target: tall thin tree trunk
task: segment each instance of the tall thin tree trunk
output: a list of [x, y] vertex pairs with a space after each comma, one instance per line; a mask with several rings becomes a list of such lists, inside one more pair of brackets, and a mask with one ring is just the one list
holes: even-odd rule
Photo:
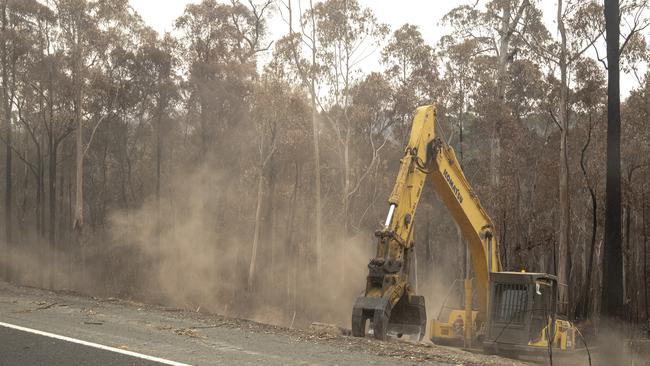
[[[498, 51], [497, 80], [497, 96], [500, 107], [505, 105], [505, 92], [507, 80], [507, 73], [508, 55], [510, 39], [509, 31], [510, 29], [511, 5], [511, 1], [505, 1], [501, 10], [501, 17], [499, 47]], [[501, 123], [500, 119], [502, 110], [499, 108], [500, 114], [494, 117], [494, 124], [490, 141], [490, 177], [493, 190], [498, 190], [500, 183], [501, 137]]]
[[[316, 269], [317, 275], [320, 279], [321, 270], [322, 266], [321, 262], [322, 252], [322, 229], [321, 184], [320, 161], [319, 135], [317, 100], [317, 72], [316, 68], [317, 56], [317, 45], [315, 16], [313, 10], [313, 1], [310, 0], [311, 28], [311, 58], [312, 64], [310, 70], [305, 70], [301, 65], [298, 54], [298, 49], [299, 45], [293, 45], [292, 50], [294, 61], [300, 73], [303, 84], [309, 88], [311, 101], [313, 150], [314, 158], [314, 204], [315, 208], [314, 223], [314, 242], [316, 261]], [[292, 1], [288, 0], [286, 4], [289, 18], [289, 34], [294, 36], [293, 25], [293, 18]], [[306, 31], [303, 27], [302, 32]]]
[[317, 58], [316, 31], [316, 24], [312, 0], [310, 0], [310, 5], [312, 17], [312, 32], [311, 36], [312, 44], [312, 69], [310, 73], [311, 81], [310, 86], [312, 117], [312, 130], [313, 142], [314, 164], [314, 176], [315, 184], [314, 188], [315, 220], [315, 237], [316, 259], [317, 274], [320, 279], [322, 271], [322, 216], [321, 193], [321, 183], [320, 160], [318, 117], [316, 97], [317, 99], [316, 82], [317, 78], [316, 73]]
[[[12, 221], [13, 213], [12, 201], [13, 203], [12, 188], [12, 161], [13, 153], [11, 148], [12, 140], [11, 107], [11, 103], [9, 93], [9, 79], [7, 53], [7, 43], [6, 38], [3, 38], [2, 47], [2, 76], [3, 104], [5, 128], [5, 142], [6, 146], [5, 167], [5, 243], [6, 250], [5, 253], [7, 265], [4, 268], [5, 273], [1, 274], [7, 279], [10, 279], [11, 274], [8, 265], [12, 247], [12, 233], [13, 225]], [[6, 35], [7, 21], [7, 1], [2, 1], [2, 33]]]
[[159, 250], [160, 246], [161, 226], [160, 198], [161, 190], [161, 175], [162, 153], [162, 139], [161, 132], [165, 107], [167, 103], [165, 97], [161, 96], [159, 101], [157, 115], [158, 113], [155, 129], [155, 167], [156, 171], [155, 180], [155, 192], [156, 214], [156, 226], [155, 230], [156, 240], [156, 250]]
[[160, 202], [161, 168], [161, 152], [162, 148], [161, 145], [160, 126], [161, 122], [159, 118], [155, 133], [156, 135], [156, 142], [155, 162], [156, 168], [155, 166], [156, 171], [155, 180], [155, 188], [156, 208], [158, 212], [160, 207]]
[[256, 261], [260, 238], [263, 225], [262, 224], [264, 201], [264, 193], [268, 179], [266, 173], [275, 151], [275, 137], [273, 136], [271, 145], [266, 157], [264, 155], [264, 142], [265, 138], [262, 134], [260, 137], [259, 153], [260, 153], [259, 159], [260, 163], [259, 168], [257, 195], [257, 200], [254, 225], [254, 234], [249, 265], [248, 283], [248, 290], [253, 292], [254, 279], [256, 267]]
[[39, 232], [41, 236], [44, 240], [46, 237], [46, 201], [45, 196], [46, 198], [45, 179], [45, 162], [44, 157], [39, 155], [39, 174], [38, 183], [40, 194], [38, 215], [39, 215], [40, 228]]
[[343, 180], [342, 205], [343, 213], [342, 217], [343, 221], [343, 234], [346, 238], [350, 233], [350, 198], [349, 194], [351, 189], [351, 175], [352, 173], [350, 165], [350, 127], [346, 128], [345, 140], [343, 148]]
[[[286, 258], [286, 263], [292, 263], [291, 269], [286, 271], [288, 276], [287, 281], [287, 298], [290, 299], [290, 306], [289, 310], [295, 320], [296, 308], [297, 289], [298, 267], [300, 251], [294, 241], [294, 237], [295, 231], [294, 226], [295, 222], [297, 197], [299, 188], [299, 168], [298, 163], [294, 161], [295, 172], [293, 188], [289, 208], [289, 213], [286, 228], [286, 242], [287, 254], [292, 256], [292, 259]], [[293, 326], [293, 320], [291, 324]]]
[[586, 152], [590, 144], [593, 126], [591, 113], [590, 112], [589, 121], [589, 128], [586, 142], [581, 151], [580, 166], [590, 195], [591, 203], [591, 218], [592, 224], [590, 240], [590, 248], [588, 253], [587, 264], [585, 275], [585, 280], [582, 297], [582, 308], [579, 315], [584, 318], [588, 317], [590, 311], [592, 278], [593, 268], [597, 237], [597, 232], [598, 202], [594, 188], [590, 184], [586, 166], [585, 164]]
[[76, 130], [76, 154], [75, 205], [73, 227], [79, 251], [80, 251], [82, 266], [82, 273], [85, 278], [85, 267], [86, 259], [84, 234], [83, 191], [84, 152], [83, 135], [82, 108], [82, 96], [81, 65], [80, 66], [81, 59], [79, 39], [79, 35], [77, 33], [75, 48], [74, 73], [74, 107]]
[[605, 0], [605, 13], [608, 71], [607, 151], [605, 225], [605, 237], [603, 259], [603, 279], [601, 299], [601, 314], [606, 318], [612, 319], [621, 316], [623, 312], [623, 278], [621, 238], [621, 181], [620, 158], [620, 69], [619, 62], [620, 56], [619, 41], [620, 31], [619, 4], [618, 0]]
[[276, 238], [274, 226], [275, 209], [274, 204], [274, 195], [276, 188], [276, 175], [274, 171], [274, 158], [272, 154], [266, 166], [267, 172], [267, 179], [266, 184], [267, 190], [266, 205], [263, 216], [264, 220], [261, 233], [265, 236], [268, 247], [270, 251], [269, 276], [270, 283], [276, 283], [276, 271], [279, 253], [276, 247]]
[[[645, 313], [645, 317], [646, 325], [650, 320], [650, 304], [648, 304], [648, 233], [646, 227], [646, 204], [645, 189], [641, 194], [641, 200], [642, 204], [641, 213], [641, 218], [643, 234], [643, 301]], [[648, 334], [646, 335], [650, 336], [650, 329], [647, 330]]]
[[39, 285], [45, 288], [47, 285], [45, 281], [45, 276], [47, 272], [46, 258], [45, 251], [47, 233], [46, 224], [46, 206], [45, 173], [45, 164], [44, 157], [41, 153], [39, 148], [38, 157], [38, 163], [37, 168], [39, 173], [37, 177], [37, 204], [36, 213], [38, 246], [37, 255], [39, 267], [38, 271], [39, 279]]
[[83, 165], [84, 161], [83, 152], [83, 127], [81, 115], [81, 94], [79, 78], [79, 70], [78, 61], [75, 61], [75, 65], [74, 100], [74, 112], [76, 128], [76, 150], [75, 154], [76, 158], [76, 181], [75, 202], [74, 223], [73, 225], [75, 230], [81, 230], [83, 225]]
[[[208, 111], [207, 102], [201, 100], [200, 105], [200, 142], [199, 151], [201, 162], [205, 163], [207, 159], [209, 142], [209, 137], [210, 133], [209, 130]], [[203, 97], [200, 98], [203, 99]]]
[[499, 114], [493, 118], [495, 119], [490, 142], [490, 177], [493, 190], [497, 190], [500, 184], [502, 145], [502, 141], [501, 130], [503, 126], [502, 114], [504, 113], [506, 93], [506, 88], [508, 81], [508, 65], [511, 61], [510, 46], [514, 32], [518, 24], [529, 4], [529, 0], [523, 0], [516, 9], [512, 9], [512, 1], [505, 1], [501, 2], [501, 22], [499, 28], [499, 34], [497, 74], [497, 99], [499, 103]]
[[559, 65], [561, 77], [559, 108], [560, 139], [559, 174], [559, 224], [557, 269], [558, 281], [561, 285], [559, 293], [560, 307], [561, 312], [567, 313], [570, 307], [568, 303], [570, 301], [568, 291], [571, 267], [571, 255], [568, 244], [570, 232], [570, 220], [568, 186], [568, 150], [567, 146], [568, 128], [568, 84], [567, 45], [566, 30], [564, 25], [563, 12], [563, 0], [558, 0], [557, 15], [557, 21], [561, 39], [561, 44], [559, 60]]
[[35, 203], [35, 212], [36, 232], [39, 237], [42, 233], [42, 229], [43, 223], [41, 220], [42, 200], [43, 200], [42, 191], [42, 177], [41, 158], [40, 153], [37, 153], [37, 157], [38, 161], [36, 164], [36, 170], [39, 174], [35, 176], [35, 188], [36, 192]]
[[[59, 238], [58, 251], [63, 254], [60, 259], [62, 261], [59, 263], [61, 272], [71, 274], [76, 253], [70, 252], [72, 246], [67, 236], [68, 230], [59, 231]], [[56, 193], [58, 197], [56, 200], [58, 203], [58, 213], [54, 222], [57, 227], [64, 227], [66, 206], [65, 203], [65, 173], [61, 172], [56, 177], [58, 180]], [[70, 288], [72, 278], [68, 275], [59, 277], [59, 281], [58, 286], [62, 288]], [[66, 162], [62, 161], [61, 171], [66, 171]], [[64, 144], [63, 149], [67, 151]]]
[[264, 192], [264, 168], [262, 165], [259, 172], [257, 190], [257, 200], [254, 225], [254, 234], [249, 265], [248, 282], [247, 280], [248, 291], [253, 292], [254, 278], [256, 266], [256, 261], [259, 243], [261, 227], [262, 208], [263, 202], [262, 203]]
[[[54, 119], [54, 100], [55, 96], [54, 89], [54, 64], [50, 61], [47, 66], [47, 76], [48, 74], [47, 84], [48, 98], [46, 99], [47, 105], [47, 131], [48, 165], [48, 197], [49, 201], [48, 206], [49, 209], [47, 234], [48, 242], [48, 247], [42, 251], [43, 258], [42, 262], [49, 273], [47, 281], [49, 288], [53, 289], [55, 284], [55, 278], [57, 258], [56, 243], [56, 227], [55, 223], [56, 215], [56, 185], [57, 151], [57, 145], [55, 144], [54, 131], [55, 124]], [[42, 214], [45, 215], [45, 209]]]
[[[622, 254], [623, 270], [622, 274], [623, 278], [623, 298], [625, 302], [630, 296], [628, 293], [630, 286], [633, 286], [633, 281], [635, 276], [629, 276], [631, 267], [630, 256], [632, 250], [630, 243], [632, 212], [628, 193], [623, 209], [623, 214], [624, 234], [623, 232], [625, 246], [622, 245]], [[631, 179], [632, 173], [628, 177], [628, 187], [631, 187]]]
[[499, 46], [498, 65], [497, 70], [498, 68], [497, 96], [500, 101], [505, 101], [505, 88], [507, 81], [507, 69], [509, 46], [510, 41], [511, 1], [504, 1], [502, 6], [501, 17]]
[[49, 288], [54, 290], [56, 283], [55, 277], [57, 270], [58, 258], [56, 244], [56, 187], [57, 165], [57, 145], [52, 135], [50, 133], [49, 140], [49, 175], [48, 179], [49, 191], [48, 239], [51, 259], [50, 265]]

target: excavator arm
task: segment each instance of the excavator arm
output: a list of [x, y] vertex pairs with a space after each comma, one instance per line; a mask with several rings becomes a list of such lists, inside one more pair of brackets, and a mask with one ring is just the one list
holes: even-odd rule
[[499, 248], [495, 230], [493, 223], [481, 204], [464, 174], [453, 149], [438, 137], [434, 141], [434, 154], [433, 169], [431, 176], [435, 191], [460, 229], [463, 237], [467, 242], [470, 252], [471, 262], [476, 280], [478, 309], [477, 322], [484, 322], [487, 316], [489, 289], [489, 273], [502, 271], [499, 254]]
[[395, 185], [389, 199], [389, 208], [387, 217], [383, 228], [375, 233], [378, 241], [376, 255], [368, 264], [369, 271], [364, 294], [358, 298], [353, 308], [352, 325], [352, 333], [356, 336], [365, 336], [370, 327], [376, 338], [384, 339], [390, 328], [398, 334], [408, 333], [415, 334], [420, 338], [424, 335], [425, 329], [426, 317], [423, 297], [414, 294], [410, 281], [410, 276], [413, 246], [412, 235], [415, 214], [428, 173], [425, 166], [431, 161], [430, 147], [434, 137], [434, 126], [435, 110], [432, 106], [418, 109], [412, 125], [410, 136], [402, 158]]

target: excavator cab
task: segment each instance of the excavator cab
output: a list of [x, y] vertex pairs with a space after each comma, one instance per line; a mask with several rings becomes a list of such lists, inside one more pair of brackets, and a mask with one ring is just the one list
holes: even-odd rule
[[520, 353], [548, 352], [549, 340], [554, 349], [565, 350], [573, 350], [575, 346], [575, 338], [574, 329], [569, 322], [557, 314], [558, 282], [555, 276], [543, 273], [509, 272], [490, 273], [490, 291], [491, 295], [488, 316], [487, 328], [483, 345], [486, 350], [491, 353]]
[[[477, 322], [478, 310], [472, 309], [473, 344], [481, 344], [487, 353], [518, 355], [523, 354], [544, 354], [549, 352], [549, 339], [554, 352], [561, 351], [571, 351], [575, 349], [575, 329], [559, 311], [557, 278], [553, 275], [542, 273], [512, 272], [491, 272], [489, 281], [490, 297], [487, 319]], [[463, 345], [465, 333], [463, 327], [467, 326], [465, 310], [458, 304], [447, 305], [445, 299], [440, 315], [430, 322], [431, 339], [435, 344], [449, 345]]]

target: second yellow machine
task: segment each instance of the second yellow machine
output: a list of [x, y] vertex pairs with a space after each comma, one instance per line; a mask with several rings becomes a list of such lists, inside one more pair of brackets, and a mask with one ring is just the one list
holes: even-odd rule
[[570, 351], [575, 348], [575, 329], [572, 324], [558, 315], [558, 285], [556, 276], [540, 273], [503, 272], [499, 257], [499, 249], [495, 227], [463, 173], [453, 149], [435, 134], [436, 110], [434, 106], [425, 106], [417, 109], [394, 187], [389, 199], [388, 214], [382, 229], [375, 233], [378, 241], [376, 255], [371, 259], [364, 293], [356, 299], [352, 314], [352, 335], [362, 337], [370, 334], [379, 339], [385, 339], [389, 333], [400, 337], [406, 333], [420, 340], [426, 332], [426, 317], [424, 297], [416, 295], [410, 281], [414, 267], [413, 225], [417, 206], [426, 182], [431, 182], [437, 194], [461, 230], [469, 248], [475, 284], [476, 306], [472, 305], [472, 280], [465, 280], [465, 307], [446, 312], [447, 317], [433, 320], [429, 326], [433, 342], [451, 343], [459, 338], [468, 343], [483, 347], [486, 351], [500, 353], [547, 352], [550, 347], [557, 350]]

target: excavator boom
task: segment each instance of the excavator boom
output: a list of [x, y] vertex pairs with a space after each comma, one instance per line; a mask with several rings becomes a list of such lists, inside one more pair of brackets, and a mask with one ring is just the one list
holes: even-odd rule
[[484, 321], [487, 317], [489, 286], [489, 273], [502, 271], [499, 255], [499, 250], [494, 225], [470, 185], [463, 172], [453, 149], [440, 139], [436, 138], [433, 145], [434, 153], [431, 175], [431, 179], [436, 192], [459, 227], [469, 247], [472, 265], [476, 278], [478, 310], [478, 322]]

